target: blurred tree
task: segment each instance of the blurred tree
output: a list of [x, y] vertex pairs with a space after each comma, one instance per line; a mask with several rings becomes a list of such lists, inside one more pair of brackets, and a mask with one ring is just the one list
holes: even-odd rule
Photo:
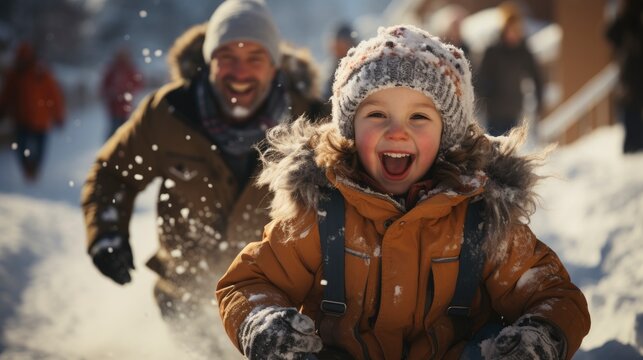
[[74, 62], [83, 45], [82, 36], [82, 26], [89, 16], [79, 1], [57, 0], [40, 1], [36, 0], [3, 0], [0, 13], [4, 14], [5, 20], [13, 30], [13, 34], [19, 34], [20, 38], [31, 42], [42, 57], [50, 61]]
[[208, 21], [207, 15], [222, 1], [200, 0], [190, 1], [190, 7], [180, 0], [139, 0], [135, 1], [125, 0], [94, 1], [82, 0], [1, 0], [0, 5], [0, 21], [4, 21], [11, 27], [13, 34], [20, 34], [20, 38], [32, 42], [40, 54], [49, 61], [75, 64], [99, 62], [108, 57], [111, 52], [129, 42], [134, 47], [147, 47], [151, 49], [167, 49], [179, 33], [195, 23]]
[[188, 7], [182, 0], [138, 0], [134, 2], [129, 0], [111, 0], [105, 2], [103, 7], [94, 15], [93, 24], [94, 42], [111, 51], [129, 43], [131, 48], [142, 48], [167, 50], [179, 34], [189, 27], [197, 23], [208, 21], [208, 16], [221, 1], [201, 0], [191, 0]]
[[0, 21], [6, 22], [9, 20], [13, 4], [18, 1], [12, 0], [6, 0], [1, 2], [0, 3]]

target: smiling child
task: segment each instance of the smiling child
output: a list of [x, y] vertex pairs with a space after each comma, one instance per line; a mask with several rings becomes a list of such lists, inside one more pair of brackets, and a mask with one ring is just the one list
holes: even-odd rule
[[[315, 126], [301, 119], [290, 125], [278, 126], [270, 132], [259, 184], [269, 185], [275, 195], [272, 206], [273, 221], [265, 227], [263, 241], [249, 244], [237, 257], [217, 286], [220, 314], [231, 341], [250, 359], [302, 359], [314, 352], [322, 359], [334, 350], [334, 358], [381, 359], [487, 358], [492, 359], [570, 359], [591, 326], [586, 301], [553, 251], [537, 239], [526, 224], [536, 205], [533, 187], [539, 178], [533, 172], [535, 161], [514, 151], [521, 131], [514, 131], [508, 138], [487, 137], [473, 118], [474, 98], [469, 64], [460, 50], [413, 26], [379, 28], [378, 35], [359, 44], [342, 60], [334, 77], [332, 122]], [[482, 203], [480, 214], [483, 244], [472, 256], [480, 260], [479, 280], [471, 284], [472, 301], [463, 317], [451, 311], [465, 246], [471, 242], [464, 229], [469, 210], [477, 208]], [[342, 221], [344, 285], [333, 282], [326, 271], [328, 256], [319, 244], [335, 241], [320, 234], [323, 219], [339, 214]], [[339, 286], [345, 295], [337, 311], [330, 311], [323, 292]], [[333, 191], [341, 194], [342, 207], [324, 209], [320, 205]]]

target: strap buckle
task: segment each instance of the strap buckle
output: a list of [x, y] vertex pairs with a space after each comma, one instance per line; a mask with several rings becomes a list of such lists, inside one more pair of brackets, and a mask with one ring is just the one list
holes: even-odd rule
[[338, 317], [344, 315], [346, 311], [347, 306], [344, 302], [340, 302], [328, 300], [322, 300], [320, 304], [320, 308], [325, 314]]

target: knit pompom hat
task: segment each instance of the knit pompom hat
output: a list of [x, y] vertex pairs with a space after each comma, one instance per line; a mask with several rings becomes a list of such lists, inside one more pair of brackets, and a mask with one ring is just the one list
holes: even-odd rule
[[213, 13], [207, 25], [202, 51], [205, 62], [209, 64], [212, 58], [213, 52], [227, 43], [239, 41], [253, 41], [263, 46], [271, 57], [273, 63], [278, 65], [281, 59], [280, 46], [280, 34], [266, 5], [263, 0], [225, 0]]
[[354, 117], [358, 107], [363, 100], [374, 92], [388, 88], [403, 86], [419, 91], [432, 99], [442, 118], [443, 126], [440, 147], [441, 152], [457, 144], [463, 136], [468, 126], [473, 122], [474, 98], [471, 80], [470, 64], [459, 48], [442, 42], [436, 37], [412, 25], [399, 25], [386, 28], [380, 27], [377, 36], [361, 42], [349, 51], [341, 61], [335, 74], [332, 101], [332, 120], [339, 129], [341, 135], [349, 139], [354, 139]]

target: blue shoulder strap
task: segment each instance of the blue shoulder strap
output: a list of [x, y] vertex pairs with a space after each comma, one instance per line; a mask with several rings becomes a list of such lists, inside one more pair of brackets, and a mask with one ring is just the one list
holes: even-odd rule
[[482, 270], [485, 259], [484, 253], [482, 249], [484, 234], [483, 230], [482, 215], [484, 201], [469, 202], [465, 220], [464, 231], [464, 240], [461, 248], [458, 273], [455, 289], [450, 305], [447, 310], [448, 315], [454, 317], [466, 318], [470, 315], [471, 305], [477, 289], [481, 280]]
[[323, 298], [320, 305], [321, 310], [327, 315], [338, 316], [342, 316], [346, 310], [345, 296], [344, 247], [345, 240], [344, 235], [345, 212], [344, 199], [340, 192], [335, 188], [326, 188], [322, 193], [322, 197], [319, 202], [318, 207], [318, 224], [323, 260], [322, 275], [325, 282]]
[[[340, 192], [335, 188], [327, 188], [322, 193], [322, 197], [318, 205], [318, 223], [323, 261], [322, 273], [325, 284], [323, 298], [319, 307], [326, 315], [341, 316], [346, 312], [344, 272], [344, 217], [345, 213], [344, 200]], [[466, 321], [470, 313], [472, 301], [481, 279], [482, 269], [485, 259], [482, 251], [483, 239], [482, 212], [484, 208], [483, 201], [477, 201], [469, 204], [465, 221], [464, 232], [464, 241], [461, 249], [458, 275], [454, 295], [446, 312], [460, 323]]]

